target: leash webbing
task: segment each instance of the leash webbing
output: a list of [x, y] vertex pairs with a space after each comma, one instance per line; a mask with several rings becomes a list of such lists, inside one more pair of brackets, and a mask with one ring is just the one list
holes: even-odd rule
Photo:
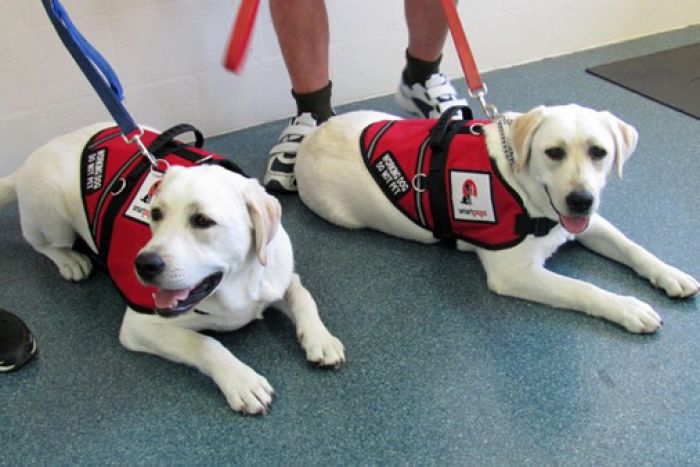
[[259, 4], [259, 0], [242, 0], [238, 10], [231, 34], [228, 47], [224, 59], [224, 67], [236, 73], [240, 73], [245, 58], [257, 14]]
[[66, 11], [58, 0], [42, 0], [43, 5], [52, 23], [63, 43], [107, 108], [122, 132], [126, 137], [139, 129], [121, 102], [124, 98], [123, 89], [115, 73], [109, 64], [95, 48], [85, 39], [72, 22]]
[[486, 85], [482, 80], [472, 52], [467, 39], [456, 9], [455, 0], [441, 0], [441, 4], [455, 47], [467, 84], [470, 97], [474, 98], [478, 100], [489, 119], [493, 120], [498, 116], [498, 111], [496, 107], [487, 103], [485, 97], [488, 91]]
[[119, 127], [123, 137], [126, 141], [137, 145], [140, 151], [155, 168], [157, 162], [139, 138], [143, 133], [142, 129], [137, 125], [122, 103], [124, 96], [123, 89], [116, 74], [105, 58], [88, 42], [73, 23], [59, 0], [41, 0], [44, 8], [61, 40]]

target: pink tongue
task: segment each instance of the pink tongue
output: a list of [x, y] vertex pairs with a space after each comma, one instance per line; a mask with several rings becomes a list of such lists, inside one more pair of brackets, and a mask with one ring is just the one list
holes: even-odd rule
[[168, 309], [173, 307], [177, 305], [178, 300], [182, 300], [186, 299], [192, 289], [191, 287], [187, 289], [179, 289], [175, 290], [157, 289], [157, 290], [154, 296], [155, 302], [155, 306], [160, 309]]
[[584, 216], [564, 216], [560, 216], [560, 221], [564, 228], [569, 232], [573, 234], [578, 234], [584, 231], [588, 227], [589, 218]]

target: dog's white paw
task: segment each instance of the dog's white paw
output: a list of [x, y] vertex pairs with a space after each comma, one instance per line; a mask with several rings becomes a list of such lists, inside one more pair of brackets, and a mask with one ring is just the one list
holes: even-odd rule
[[230, 369], [223, 375], [219, 377], [215, 377], [215, 380], [224, 394], [231, 408], [244, 414], [265, 415], [268, 411], [274, 395], [274, 391], [272, 387], [266, 379], [247, 366], [243, 365], [234, 369]]
[[299, 341], [306, 354], [306, 359], [320, 367], [337, 369], [343, 366], [346, 360], [344, 347], [340, 340], [331, 334], [325, 329], [299, 331], [298, 337]]
[[700, 289], [700, 283], [693, 277], [671, 266], [665, 265], [665, 267], [656, 272], [650, 279], [653, 285], [664, 290], [669, 297], [682, 298], [690, 297], [696, 295]]
[[618, 319], [613, 319], [628, 330], [635, 333], [652, 333], [657, 331], [663, 323], [661, 317], [646, 303], [633, 297], [619, 297], [619, 302], [615, 304], [617, 309]]
[[92, 262], [86, 255], [70, 250], [64, 251], [60, 258], [56, 259], [56, 264], [62, 277], [67, 280], [75, 282], [83, 281], [88, 278], [92, 271]]

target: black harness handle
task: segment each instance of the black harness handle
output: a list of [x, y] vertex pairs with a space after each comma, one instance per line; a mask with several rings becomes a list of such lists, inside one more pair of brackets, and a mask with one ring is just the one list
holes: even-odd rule
[[186, 123], [182, 123], [174, 126], [160, 134], [149, 146], [149, 151], [157, 158], [162, 156], [162, 150], [167, 147], [171, 147], [179, 143], [174, 142], [175, 138], [183, 134], [190, 132], [194, 133], [195, 139], [194, 146], [199, 149], [204, 145], [204, 138], [202, 133], [198, 129], [191, 125]]

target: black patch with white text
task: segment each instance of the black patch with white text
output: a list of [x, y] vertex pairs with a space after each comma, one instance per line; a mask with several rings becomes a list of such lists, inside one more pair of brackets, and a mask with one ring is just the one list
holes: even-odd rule
[[399, 199], [409, 191], [411, 187], [409, 182], [405, 174], [397, 163], [393, 155], [389, 152], [384, 152], [371, 167], [373, 171], [373, 175], [387, 195], [394, 199]]
[[87, 194], [91, 194], [100, 190], [103, 184], [104, 172], [106, 165], [107, 153], [107, 149], [100, 149], [96, 151], [88, 154], [84, 158], [85, 164], [83, 175], [84, 190]]

